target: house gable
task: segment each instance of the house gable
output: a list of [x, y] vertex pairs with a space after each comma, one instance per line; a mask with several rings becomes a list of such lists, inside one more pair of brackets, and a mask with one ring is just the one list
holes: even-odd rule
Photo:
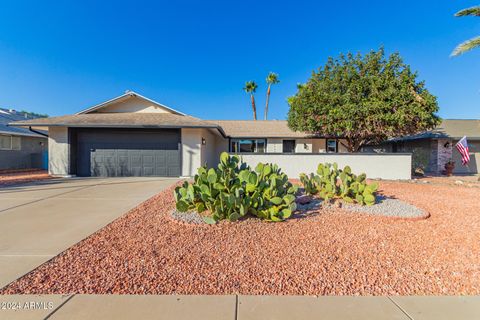
[[180, 112], [134, 92], [130, 91], [123, 95], [99, 104], [78, 113], [77, 114], [107, 113], [168, 113], [178, 115], [185, 115], [184, 113]]
[[146, 100], [136, 97], [130, 97], [130, 98], [107, 105], [88, 113], [173, 113], [172, 111], [156, 104], [150, 102]]

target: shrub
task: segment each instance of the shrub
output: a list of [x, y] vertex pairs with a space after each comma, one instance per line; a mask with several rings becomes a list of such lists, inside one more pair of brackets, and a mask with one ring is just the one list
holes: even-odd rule
[[207, 210], [212, 214], [203, 218], [206, 223], [215, 223], [220, 220], [227, 219], [233, 222], [249, 214], [268, 221], [282, 221], [290, 217], [296, 207], [295, 203], [297, 188], [291, 184], [286, 176], [277, 165], [259, 163], [253, 171], [235, 155], [231, 156], [225, 152], [220, 155], [219, 167], [209, 169], [205, 166], [199, 168], [193, 183], [184, 182], [183, 186], [176, 188], [174, 192], [177, 210], [183, 212], [194, 210], [201, 213]]
[[300, 180], [304, 187], [306, 193], [310, 195], [317, 195], [321, 198], [327, 201], [336, 198], [340, 198], [349, 203], [357, 203], [363, 205], [371, 205], [375, 204], [375, 198], [378, 187], [378, 183], [367, 184], [365, 174], [356, 175], [351, 172], [351, 168], [347, 166], [341, 171], [336, 163], [332, 164], [319, 164], [316, 176], [312, 173], [308, 175], [301, 173]]

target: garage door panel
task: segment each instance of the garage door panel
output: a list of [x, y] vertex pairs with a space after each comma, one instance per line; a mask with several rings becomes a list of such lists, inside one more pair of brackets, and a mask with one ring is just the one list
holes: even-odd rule
[[116, 167], [117, 167], [116, 154], [114, 150], [94, 149], [90, 150], [91, 160], [91, 176], [117, 176]]
[[162, 167], [158, 167], [156, 168], [155, 169], [155, 175], [158, 176], [170, 176], [170, 175], [166, 167], [160, 168]]
[[143, 172], [142, 167], [134, 167], [130, 168], [130, 176], [139, 177], [139, 176], [143, 176]]
[[178, 168], [167, 168], [167, 176], [174, 176], [175, 173], [178, 172]]
[[144, 167], [143, 169], [143, 173], [142, 176], [155, 176], [155, 172], [153, 167]]
[[166, 151], [166, 163], [174, 166], [179, 164], [179, 154], [175, 152], [168, 150], [170, 151]]
[[153, 151], [145, 151], [141, 152], [143, 153], [142, 159], [144, 167], [145, 166], [149, 166], [153, 167], [155, 164], [155, 156]]
[[167, 157], [169, 150], [163, 150], [165, 151], [155, 153], [155, 163], [160, 165], [161, 164], [165, 164], [167, 160]]
[[77, 175], [104, 176], [180, 176], [180, 130], [138, 131], [105, 130], [92, 129], [77, 132]]
[[142, 154], [142, 165], [143, 171], [142, 175], [145, 176], [154, 176], [155, 174], [155, 164], [154, 157], [155, 159], [154, 153], [157, 151], [149, 150], [143, 150], [139, 152]]
[[131, 166], [134, 167], [141, 167], [142, 165], [142, 158], [141, 154], [138, 153], [138, 151], [136, 151], [136, 154], [131, 154], [129, 157]]
[[128, 151], [126, 150], [118, 150], [117, 157], [117, 176], [130, 176], [129, 163]]

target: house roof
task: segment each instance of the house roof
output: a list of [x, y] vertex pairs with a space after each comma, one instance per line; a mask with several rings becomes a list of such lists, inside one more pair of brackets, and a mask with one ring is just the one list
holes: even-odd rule
[[438, 125], [435, 129], [418, 134], [399, 138], [392, 139], [392, 141], [406, 140], [429, 139], [438, 139], [443, 138], [460, 139], [464, 136], [471, 140], [480, 140], [480, 120], [468, 119], [444, 119], [439, 126]]
[[137, 97], [144, 100], [149, 102], [162, 108], [168, 110], [173, 113], [179, 115], [185, 115], [185, 114], [179, 111], [160, 103], [141, 95], [133, 91], [128, 91], [123, 94], [119, 96], [101, 103], [88, 108], [77, 113], [75, 114], [78, 114], [76, 115], [89, 113], [108, 106], [122, 101], [132, 97]]
[[40, 137], [44, 136], [34, 133], [26, 128], [21, 128], [8, 126], [8, 124], [14, 121], [22, 121], [27, 120], [36, 119], [37, 117], [31, 114], [17, 111], [9, 109], [0, 108], [0, 134], [18, 135], [23, 136]]
[[[129, 91], [124, 94], [71, 115], [32, 120], [14, 119], [19, 121], [9, 124], [18, 127], [23, 126], [42, 127], [57, 126], [80, 127], [122, 127], [141, 128], [145, 127], [160, 128], [200, 127], [207, 128], [216, 128], [223, 136], [240, 137], [287, 138], [301, 138], [312, 137], [312, 135], [307, 133], [292, 131], [288, 126], [286, 121], [275, 120], [265, 121], [240, 120], [240, 121], [227, 120], [217, 121], [207, 121], [192, 117], [152, 100], [132, 91]], [[97, 112], [101, 109], [126, 100], [133, 97], [140, 98], [167, 110], [171, 112], [163, 113], [135, 112]]]
[[218, 124], [202, 120], [194, 117], [167, 113], [88, 113], [86, 114], [79, 114], [20, 121], [12, 123], [9, 125], [18, 126], [51, 127], [56, 126], [79, 127], [94, 127], [151, 128], [210, 128], [219, 130], [223, 136], [224, 132]]
[[[279, 120], [213, 120], [207, 121], [192, 117], [152, 100], [132, 91], [128, 91], [124, 94], [84, 110], [76, 114], [49, 118], [33, 118], [28, 114], [23, 113], [13, 114], [4, 109], [0, 109], [0, 132], [4, 131], [21, 134], [38, 136], [26, 129], [17, 127], [46, 127], [53, 126], [86, 127], [165, 128], [215, 128], [224, 136], [236, 138], [309, 138], [320, 137], [312, 133], [292, 131], [287, 125], [287, 121]], [[436, 129], [415, 135], [394, 139], [390, 141], [421, 139], [450, 138], [460, 138], [466, 135], [468, 139], [480, 140], [480, 120], [463, 120], [449, 119], [443, 121]], [[159, 112], [151, 113], [143, 112], [96, 112], [100, 109], [133, 97], [143, 99], [170, 112]]]
[[244, 138], [303, 138], [312, 137], [313, 135], [306, 133], [293, 131], [287, 126], [287, 121], [277, 120], [210, 120], [210, 122], [216, 123], [223, 128], [227, 136], [233, 137]]

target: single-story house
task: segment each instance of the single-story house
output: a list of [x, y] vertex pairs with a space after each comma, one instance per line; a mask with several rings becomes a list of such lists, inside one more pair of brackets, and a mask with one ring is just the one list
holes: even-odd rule
[[46, 132], [37, 131], [33, 131], [26, 128], [8, 126], [8, 124], [14, 121], [29, 121], [38, 117], [30, 113], [17, 111], [10, 109], [0, 108], [0, 170], [23, 169], [36, 168], [40, 169], [42, 168], [46, 169], [47, 163], [48, 140]]
[[[349, 165], [358, 172], [366, 172], [369, 176], [388, 179], [409, 179], [413, 162], [423, 157], [429, 172], [441, 172], [445, 162], [452, 158], [457, 162], [456, 173], [477, 173], [480, 147], [480, 120], [446, 120], [434, 130], [413, 136], [390, 140], [380, 146], [367, 146], [360, 153], [348, 154], [345, 141], [338, 137], [323, 137], [290, 130], [286, 121], [273, 120], [267, 121], [204, 120], [190, 116], [132, 91], [128, 91], [122, 95], [74, 114], [56, 117], [19, 120], [9, 124], [12, 130], [28, 130], [29, 134], [43, 130], [48, 130], [49, 174], [63, 176], [193, 176], [199, 166], [206, 164], [210, 166], [215, 166], [222, 151], [241, 154], [244, 160], [253, 165], [259, 161], [279, 163], [290, 176], [297, 176], [301, 172], [314, 172], [319, 162], [336, 162], [340, 165]], [[468, 137], [472, 160], [468, 168], [460, 166], [460, 156], [452, 145], [464, 135]]]
[[[467, 119], [463, 120], [457, 119], [444, 119], [438, 127], [433, 130], [416, 135], [393, 139], [380, 146], [380, 151], [385, 152], [393, 152], [412, 153], [413, 157], [413, 163], [423, 163], [425, 167], [425, 172], [438, 174], [445, 170], [445, 165], [450, 159], [455, 162], [454, 174], [475, 174], [479, 173], [480, 165], [480, 120]], [[467, 166], [462, 166], [461, 155], [454, 145], [466, 135], [469, 148], [470, 161]], [[370, 147], [365, 149], [372, 151]]]
[[290, 131], [285, 121], [211, 121], [195, 118], [131, 91], [122, 95], [84, 110], [72, 115], [17, 121], [9, 125], [48, 131], [49, 163], [49, 172], [53, 175], [67, 176], [71, 175], [82, 176], [191, 176], [195, 174], [198, 167], [204, 164], [215, 165], [221, 152], [226, 151], [249, 154], [264, 153], [278, 154], [305, 153], [332, 153], [347, 152], [343, 139], [316, 137], [303, 133]]

